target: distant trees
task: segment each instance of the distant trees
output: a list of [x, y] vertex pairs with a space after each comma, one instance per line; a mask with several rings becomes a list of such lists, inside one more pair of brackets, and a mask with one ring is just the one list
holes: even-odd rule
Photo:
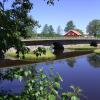
[[47, 28], [49, 28], [47, 24], [45, 24], [41, 33], [41, 34], [45, 35], [48, 34], [49, 29]]
[[62, 30], [60, 24], [57, 28], [57, 34], [60, 35], [62, 34]]
[[58, 35], [54, 30], [53, 26], [51, 25], [45, 24], [41, 33], [41, 36], [46, 37], [53, 37]]
[[68, 21], [64, 30], [66, 32], [68, 32], [70, 30], [74, 30], [75, 28], [75, 26], [72, 20]]
[[82, 34], [83, 36], [83, 31], [81, 29], [77, 28], [76, 27], [71, 19], [70, 21], [68, 21], [64, 30], [66, 32], [70, 31], [71, 30], [75, 30]]
[[41, 33], [42, 34], [38, 34], [38, 36], [47, 37], [58, 37], [62, 35], [62, 31], [61, 26], [58, 26], [57, 28], [57, 32], [55, 32], [53, 26], [51, 25], [45, 24]]
[[33, 28], [32, 26], [28, 26], [27, 28], [26, 26], [27, 34], [27, 38], [34, 37], [37, 35], [37, 31], [35, 27]]
[[52, 25], [49, 25], [48, 30], [48, 32], [49, 36], [53, 36], [54, 34], [54, 30]]
[[95, 19], [91, 21], [90, 21], [88, 25], [87, 26], [86, 31], [90, 34], [88, 35], [92, 35], [97, 36], [95, 35], [100, 34], [100, 20], [96, 19]]
[[80, 33], [81, 33], [82, 36], [84, 34], [82, 30], [80, 29], [74, 29], [77, 31]]

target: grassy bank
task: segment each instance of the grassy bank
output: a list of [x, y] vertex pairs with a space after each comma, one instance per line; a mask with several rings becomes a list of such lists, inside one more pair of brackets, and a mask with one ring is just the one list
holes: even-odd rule
[[73, 50], [87, 50], [85, 51], [90, 50], [94, 50], [98, 48], [96, 47], [92, 47], [89, 45], [84, 45], [86, 44], [82, 45], [72, 45], [68, 47], [68, 49]]
[[95, 51], [94, 49], [94, 53], [99, 54], [100, 56], [100, 49], [96, 49]]
[[[30, 52], [27, 54], [25, 54], [25, 59], [23, 60], [30, 60], [35, 61], [40, 60], [38, 61], [44, 60], [48, 60], [56, 58], [55, 57], [55, 56], [50, 50], [46, 50], [46, 54], [44, 55], [45, 54], [40, 54], [42, 55], [38, 57], [34, 54], [32, 53], [34, 52]], [[9, 57], [16, 58], [16, 54], [14, 50], [13, 52], [7, 52], [6, 55], [9, 59]], [[20, 59], [22, 59], [22, 55], [20, 53]]]
[[[42, 54], [42, 55], [38, 57], [34, 54], [33, 53], [32, 51], [27, 54], [25, 54], [25, 59], [23, 60], [31, 60], [35, 62], [36, 61], [41, 61], [48, 60], [52, 60], [56, 58], [54, 54], [48, 49], [46, 51], [46, 55]], [[71, 45], [67, 46], [67, 48], [66, 52], [67, 52], [68, 48], [71, 53], [72, 51], [74, 56], [74, 53], [78, 52], [79, 50], [79, 52], [82, 51], [83, 53], [88, 51], [91, 52], [91, 51], [97, 54], [100, 54], [100, 49], [95, 48], [97, 47], [92, 47], [88, 45], [82, 45], [78, 44], [80, 45]], [[17, 59], [16, 56], [16, 55], [15, 51], [11, 51], [6, 53], [7, 58]], [[20, 53], [20, 59], [22, 59], [22, 55]], [[68, 54], [68, 52], [66, 55], [67, 58]]]
[[70, 50], [79, 51], [77, 50], [86, 51], [93, 51], [95, 53], [100, 55], [100, 48], [89, 46], [91, 45], [72, 45], [67, 48]]

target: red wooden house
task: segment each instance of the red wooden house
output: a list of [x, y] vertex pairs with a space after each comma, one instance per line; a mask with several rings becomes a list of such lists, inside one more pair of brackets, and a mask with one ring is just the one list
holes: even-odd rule
[[71, 30], [67, 32], [66, 32], [64, 36], [69, 36], [73, 37], [76, 36], [74, 37], [81, 36], [81, 32], [80, 34], [79, 32], [75, 30]]

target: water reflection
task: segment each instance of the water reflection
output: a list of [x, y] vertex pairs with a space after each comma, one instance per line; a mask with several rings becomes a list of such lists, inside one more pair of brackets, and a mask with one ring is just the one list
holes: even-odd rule
[[72, 68], [73, 68], [76, 62], [76, 60], [73, 56], [73, 58], [67, 58], [66, 60], [68, 65]]
[[[31, 79], [33, 79], [31, 78], [35, 76], [37, 72], [35, 67], [36, 67], [36, 64], [34, 64], [34, 66], [23, 66], [25, 67], [21, 66], [23, 67], [19, 66], [21, 67], [11, 68], [4, 68], [0, 69], [0, 94], [5, 95], [5, 94], [9, 94], [20, 95], [23, 91], [25, 87], [27, 80]], [[31, 75], [32, 73], [32, 77]]]
[[95, 54], [87, 56], [87, 61], [88, 59], [89, 64], [95, 68], [99, 68], [98, 67], [100, 68], [100, 55]]

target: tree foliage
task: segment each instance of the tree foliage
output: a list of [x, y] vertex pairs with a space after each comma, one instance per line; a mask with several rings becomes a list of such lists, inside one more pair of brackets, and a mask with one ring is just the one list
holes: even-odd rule
[[57, 34], [61, 35], [62, 33], [62, 29], [60, 25], [57, 27]]
[[84, 34], [82, 30], [77, 28], [78, 29], [74, 29], [77, 31], [82, 34], [80, 35], [83, 35]]
[[46, 37], [50, 37], [55, 35], [55, 33], [52, 25], [45, 24], [41, 33], [42, 35], [42, 36]]
[[48, 29], [49, 35], [50, 36], [51, 34], [51, 37], [54, 33], [54, 30], [52, 25], [49, 25]]
[[66, 32], [68, 32], [70, 30], [74, 30], [75, 28], [75, 26], [72, 20], [68, 21], [64, 30]]
[[36, 26], [38, 26], [38, 22], [34, 20], [30, 17], [29, 18], [28, 14], [32, 8], [32, 4], [33, 5], [29, 0], [14, 0], [14, 2], [12, 4], [10, 9], [5, 10], [4, 5], [5, 7], [5, 2], [8, 2], [5, 0], [3, 0], [3, 2], [0, 1], [0, 58], [3, 58], [5, 53], [9, 48], [14, 47], [17, 51], [17, 53], [21, 52], [25, 52], [22, 50], [26, 50], [20, 38], [22, 37], [25, 38], [28, 36], [26, 27], [31, 26], [34, 28]]
[[90, 36], [91, 35], [97, 36], [95, 35], [100, 34], [100, 20], [96, 19], [95, 19], [90, 22], [89, 23], [87, 26], [87, 29], [86, 29]]
[[27, 66], [26, 68], [24, 67], [25, 68], [20, 68], [10, 69], [6, 70], [5, 73], [0, 72], [0, 79], [5, 80], [13, 81], [13, 79], [19, 80], [20, 82], [24, 80], [25, 80], [25, 85], [24, 89], [21, 93], [20, 95], [12, 94], [11, 92], [7, 94], [7, 90], [5, 93], [3, 90], [3, 94], [0, 90], [0, 100], [80, 100], [80, 98], [82, 90], [78, 87], [72, 85], [69, 87], [73, 90], [70, 92], [68, 92], [68, 91], [61, 94], [60, 92], [59, 94], [60, 87], [61, 89], [61, 83], [60, 85], [61, 80], [63, 83], [63, 81], [60, 75], [59, 74], [59, 73], [54, 74], [52, 69], [51, 67], [50, 72], [49, 74], [45, 73], [46, 72], [42, 69], [41, 69], [37, 71], [35, 68], [35, 66]]
[[[28, 14], [32, 8], [33, 6], [33, 4], [29, 1], [31, 0], [13, 0], [12, 3], [11, 7], [9, 9], [5, 9], [5, 2], [10, 1], [8, 0], [4, 0], [0, 1], [0, 58], [4, 58], [5, 55], [4, 55], [7, 50], [12, 47], [13, 47], [17, 50], [17, 54], [18, 56], [19, 52], [23, 54], [25, 51], [22, 50], [26, 50], [23, 44], [20, 39], [21, 37], [26, 38], [30, 36], [31, 36], [28, 31], [29, 28], [35, 28], [33, 27], [38, 26], [38, 22], [34, 20], [30, 17], [29, 18]], [[55, 0], [43, 0], [46, 1], [48, 5], [54, 5], [54, 2]], [[57, 0], [58, 1], [60, 0]]]
[[[54, 5], [54, 2], [55, 0], [43, 0], [46, 1], [48, 5]], [[57, 0], [58, 1], [60, 0]]]
[[48, 34], [49, 29], [48, 31], [48, 26], [49, 25], [45, 24], [41, 33], [41, 34], [45, 34], [43, 35]]

